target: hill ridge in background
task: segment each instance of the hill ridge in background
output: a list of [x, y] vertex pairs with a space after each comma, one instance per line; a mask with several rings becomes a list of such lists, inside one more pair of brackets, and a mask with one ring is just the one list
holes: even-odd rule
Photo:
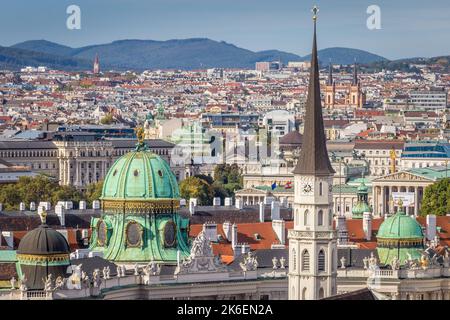
[[[36, 66], [35, 63], [39, 61], [54, 60], [54, 63], [49, 65], [55, 67], [60, 63], [59, 68], [63, 70], [73, 70], [82, 69], [88, 61], [92, 64], [95, 54], [99, 55], [102, 70], [112, 69], [123, 70], [168, 69], [181, 69], [186, 70], [212, 68], [236, 68], [253, 69], [257, 61], [275, 61], [280, 60], [284, 63], [291, 61], [302, 61], [309, 60], [309, 56], [304, 57], [291, 53], [278, 50], [267, 50], [255, 52], [224, 41], [218, 41], [202, 37], [185, 39], [173, 39], [162, 41], [155, 40], [127, 39], [118, 40], [108, 43], [91, 45], [78, 48], [73, 48], [45, 40], [32, 40], [19, 43], [7, 48], [9, 56], [0, 56], [0, 69], [5, 65], [14, 66], [18, 68], [30, 65]], [[327, 65], [330, 58], [333, 64], [352, 64], [355, 58], [360, 63], [367, 63], [383, 61], [387, 61], [387, 59], [363, 50], [337, 47], [319, 50], [319, 59], [323, 65]], [[27, 60], [24, 55], [24, 51], [18, 51], [17, 55], [22, 55], [22, 59], [16, 59], [14, 50], [26, 50], [33, 59]], [[37, 59], [38, 52], [43, 56]]]

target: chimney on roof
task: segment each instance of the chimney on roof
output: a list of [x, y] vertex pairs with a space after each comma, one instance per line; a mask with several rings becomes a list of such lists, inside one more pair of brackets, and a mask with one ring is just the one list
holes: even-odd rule
[[345, 215], [338, 215], [337, 218], [336, 223], [336, 227], [338, 235], [338, 237], [337, 241], [339, 245], [345, 245], [348, 241], [348, 232], [346, 224], [346, 219]]
[[227, 206], [232, 206], [232, 198], [228, 197], [227, 198], [226, 196], [224, 205]]
[[259, 222], [264, 222], [265, 220], [265, 206], [264, 202], [260, 202], [259, 205]]
[[233, 250], [238, 243], [238, 239], [237, 234], [238, 236], [237, 230], [237, 226], [234, 222], [231, 228], [231, 237], [232, 249], [233, 247]]
[[86, 201], [81, 200], [79, 203], [79, 210], [86, 210], [87, 208], [87, 206]]
[[222, 226], [224, 233], [224, 235], [227, 241], [231, 241], [231, 222], [227, 221], [225, 222], [224, 222]]
[[277, 201], [273, 201], [271, 205], [271, 220], [279, 220], [280, 218], [280, 203]]
[[238, 198], [236, 198], [235, 201], [235, 207], [240, 210], [243, 209], [243, 203], [242, 199]]
[[19, 210], [21, 211], [25, 211], [26, 209], [25, 203], [23, 202], [22, 201], [19, 205]]
[[186, 206], [186, 199], [180, 199], [180, 207], [182, 207]]
[[97, 210], [101, 209], [100, 208], [100, 201], [98, 200], [94, 200], [92, 204], [92, 209]]
[[55, 213], [58, 217], [60, 221], [60, 225], [63, 226], [65, 226], [65, 213], [66, 209], [65, 208], [62, 204], [59, 204], [55, 206]]
[[436, 235], [436, 216], [434, 215], [430, 215], [430, 214], [426, 216], [426, 239], [430, 241], [435, 239]]
[[285, 233], [286, 229], [284, 220], [272, 220], [272, 227], [280, 243], [284, 245], [285, 243], [285, 237], [286, 239]]
[[217, 224], [213, 222], [205, 222], [203, 225], [203, 230], [207, 239], [212, 242], [216, 242], [218, 241]]
[[214, 197], [213, 200], [213, 206], [216, 207], [220, 206], [221, 204], [221, 198], [219, 197]]
[[36, 209], [36, 203], [34, 202], [30, 202], [30, 211], [35, 211]]
[[197, 205], [197, 198], [191, 198], [189, 202], [189, 211], [192, 216], [193, 214], [194, 216], [195, 212]]
[[3, 210], [3, 205], [4, 204], [0, 203], [0, 212], [4, 211]]
[[241, 250], [241, 254], [244, 255], [246, 255], [249, 251], [250, 253], [250, 245], [247, 243], [243, 243], [245, 244], [242, 244]]
[[363, 215], [363, 229], [365, 237], [366, 240], [369, 241], [371, 240], [372, 230], [372, 216], [370, 212], [364, 212]]

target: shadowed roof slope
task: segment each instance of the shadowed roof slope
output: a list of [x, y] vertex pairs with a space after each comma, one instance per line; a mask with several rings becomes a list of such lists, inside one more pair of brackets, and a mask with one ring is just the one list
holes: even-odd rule
[[314, 21], [314, 30], [313, 45], [311, 63], [311, 69], [306, 109], [303, 142], [299, 160], [293, 172], [294, 174], [311, 175], [330, 175], [334, 173], [327, 152], [323, 121], [319, 77], [319, 73], [317, 53], [316, 28], [316, 21]]

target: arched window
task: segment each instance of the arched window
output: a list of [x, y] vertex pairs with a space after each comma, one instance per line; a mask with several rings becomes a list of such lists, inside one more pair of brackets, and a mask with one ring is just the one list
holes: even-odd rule
[[319, 251], [318, 258], [318, 270], [321, 271], [325, 271], [325, 255], [323, 250], [322, 249]]
[[304, 300], [306, 300], [307, 289], [305, 286], [302, 291], [302, 295], [301, 299]]
[[305, 210], [304, 215], [304, 224], [306, 227], [309, 223], [309, 210]]
[[324, 221], [323, 216], [323, 211], [321, 210], [319, 210], [318, 215], [318, 225], [321, 226], [323, 225], [323, 219]]
[[304, 250], [302, 254], [302, 271], [309, 271], [310, 269], [310, 256], [308, 251], [306, 250]]
[[323, 184], [321, 181], [319, 184], [319, 195], [322, 196], [323, 194]]
[[324, 297], [324, 290], [325, 289], [321, 288], [319, 290], [319, 299], [325, 298]]

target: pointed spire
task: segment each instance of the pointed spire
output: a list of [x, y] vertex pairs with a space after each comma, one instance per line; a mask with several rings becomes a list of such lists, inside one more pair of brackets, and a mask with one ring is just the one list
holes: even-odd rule
[[316, 29], [316, 24], [318, 8], [314, 6], [313, 11], [314, 30], [310, 77], [304, 122], [304, 131], [303, 144], [301, 150], [299, 159], [293, 173], [304, 175], [332, 175], [334, 172], [329, 159], [327, 150], [322, 113], [322, 109], [319, 78], [319, 72], [317, 52]]
[[358, 77], [357, 66], [356, 59], [355, 57], [353, 72], [353, 83], [351, 84], [355, 85], [353, 86], [358, 85]]
[[331, 58], [329, 61], [329, 68], [328, 83], [326, 83], [330, 86], [332, 86], [334, 84], [333, 77], [333, 66], [331, 62]]

